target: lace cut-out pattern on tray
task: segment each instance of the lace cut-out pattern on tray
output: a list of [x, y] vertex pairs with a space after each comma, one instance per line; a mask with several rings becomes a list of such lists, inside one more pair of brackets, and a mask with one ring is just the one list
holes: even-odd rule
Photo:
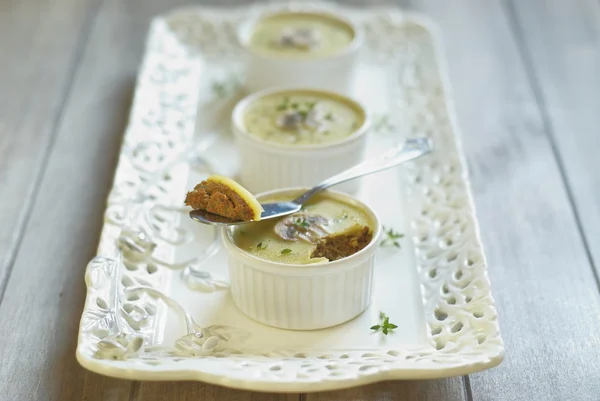
[[[248, 334], [226, 326], [198, 327], [182, 308], [163, 293], [171, 270], [181, 270], [183, 279], [193, 277], [203, 291], [218, 291], [227, 287], [227, 283], [199, 269], [199, 263], [218, 248], [218, 235], [204, 253], [194, 260], [169, 261], [174, 248], [193, 241], [190, 233], [176, 226], [182, 215], [181, 200], [172, 194], [183, 194], [185, 183], [176, 178], [188, 167], [212, 171], [201, 157], [204, 144], [195, 142], [194, 129], [199, 84], [204, 64], [218, 59], [237, 66], [240, 50], [235, 39], [235, 28], [249, 13], [278, 5], [259, 5], [230, 11], [192, 8], [176, 11], [153, 22], [113, 188], [110, 193], [98, 255], [87, 267], [86, 276], [88, 291], [79, 334], [78, 359], [91, 370], [106, 371], [106, 366], [126, 377], [136, 378], [134, 373], [161, 368], [161, 378], [186, 378], [220, 382], [216, 377], [243, 382], [249, 390], [259, 383], [280, 383], [291, 391], [295, 382], [322, 382], [374, 381], [392, 372], [403, 378], [417, 377], [415, 372], [426, 370], [428, 378], [470, 372], [500, 363], [503, 352], [494, 302], [491, 296], [485, 258], [481, 248], [465, 166], [450, 112], [430, 27], [396, 9], [375, 9], [363, 12], [345, 8], [339, 11], [360, 22], [366, 31], [366, 54], [376, 62], [387, 62], [396, 73], [392, 78], [398, 109], [404, 111], [403, 119], [410, 122], [411, 136], [428, 135], [443, 151], [407, 166], [412, 238], [416, 250], [425, 314], [431, 346], [414, 349], [382, 349], [378, 352], [351, 350], [323, 352], [296, 350], [257, 354], [227, 346], [234, 337], [236, 345]], [[156, 347], [153, 334], [162, 303], [180, 313], [186, 329], [173, 346]], [[292, 7], [337, 8], [332, 4], [303, 4]]]

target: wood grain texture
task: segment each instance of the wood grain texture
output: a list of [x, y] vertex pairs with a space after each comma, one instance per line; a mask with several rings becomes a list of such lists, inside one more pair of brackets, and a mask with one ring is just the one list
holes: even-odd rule
[[[59, 398], [60, 400], [71, 401], [69, 400], [94, 401], [104, 401], [108, 400], [113, 401], [132, 401], [131, 395], [132, 391], [132, 383], [129, 381], [116, 379], [99, 375], [92, 372], [85, 372], [85, 376], [81, 395], [74, 395], [72, 399], [66, 398]], [[62, 393], [60, 396], [63, 397]]]
[[344, 390], [310, 394], [306, 394], [306, 401], [362, 401], [366, 400], [389, 401], [454, 401], [467, 399], [465, 388], [461, 382], [461, 378], [450, 378], [442, 380], [414, 381], [395, 381], [385, 382]]
[[[0, 308], [0, 332], [3, 340], [0, 344], [0, 378], [0, 394], [8, 400], [73, 400], [82, 398], [84, 383], [90, 384], [96, 378], [86, 379], [86, 372], [79, 367], [74, 357], [77, 333], [85, 291], [83, 280], [84, 267], [95, 253], [106, 197], [111, 183], [121, 138], [129, 107], [133, 80], [142, 49], [139, 45], [146, 27], [123, 24], [126, 28], [116, 29], [108, 17], [103, 24], [94, 23], [91, 27], [91, 38], [73, 78], [72, 89], [57, 129], [56, 139], [45, 170], [44, 179], [36, 190], [32, 213]], [[128, 35], [129, 29], [139, 32], [139, 38]], [[122, 392], [128, 399], [130, 382]]]
[[30, 200], [41, 175], [68, 90], [74, 68], [87, 38], [87, 24], [93, 19], [98, 0], [18, 1], [0, 2], [0, 192], [3, 196], [0, 211], [0, 300], [8, 276], [31, 204]]
[[600, 393], [597, 362], [600, 357], [600, 339], [595, 335], [600, 329], [600, 299], [593, 275], [552, 147], [540, 107], [536, 100], [507, 15], [501, 2], [468, 0], [449, 2], [419, 0], [412, 3], [433, 17], [442, 28], [464, 146], [469, 163], [482, 238], [487, 252], [493, 292], [498, 302], [501, 329], [506, 348], [506, 360], [497, 368], [470, 376], [473, 400], [597, 400]]
[[[115, 73], [115, 66], [128, 61], [129, 54], [113, 51], [108, 58], [108, 48], [116, 49], [111, 43], [129, 43], [116, 36], [91, 41], [75, 74], [71, 92], [56, 135], [56, 140], [46, 168], [43, 181], [36, 190], [32, 213], [16, 259], [0, 310], [0, 336], [4, 339], [0, 344], [0, 394], [8, 400], [76, 400], [82, 397], [86, 371], [79, 367], [75, 359], [76, 336], [84, 298], [85, 288], [83, 281], [84, 266], [95, 253], [107, 193], [111, 182], [122, 131], [130, 101], [132, 78], [129, 70], [120, 68]], [[107, 48], [102, 57], [98, 52], [99, 43]]]
[[300, 401], [300, 394], [268, 394], [264, 393], [234, 390], [218, 386], [209, 385], [197, 382], [175, 382], [171, 383], [163, 382], [147, 382], [143, 383], [136, 383], [130, 401], [161, 401], [167, 399], [181, 401], [213, 400], [218, 401], [224, 400], [239, 401]]
[[530, 2], [507, 1], [507, 8], [519, 39], [521, 53], [530, 72], [531, 81], [538, 102], [545, 111], [544, 119], [550, 133], [578, 213], [578, 221], [584, 231], [591, 257], [598, 275], [600, 275], [600, 160], [598, 153], [600, 146], [600, 2], [596, 0], [579, 0], [571, 2], [556, 0], [546, 0], [539, 7]]

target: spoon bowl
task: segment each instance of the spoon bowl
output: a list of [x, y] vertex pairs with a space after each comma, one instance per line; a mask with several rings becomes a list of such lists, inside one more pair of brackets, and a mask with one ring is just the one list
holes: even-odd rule
[[[281, 217], [295, 213], [301, 210], [302, 205], [292, 201], [282, 202], [278, 202], [261, 204], [263, 210], [260, 221], [268, 219]], [[246, 221], [236, 221], [225, 217], [201, 210], [192, 210], [189, 214], [192, 219], [200, 223], [212, 225], [241, 225], [255, 222], [254, 220]]]
[[[383, 154], [363, 162], [353, 167], [327, 179], [292, 201], [275, 202], [262, 204], [263, 210], [260, 221], [286, 216], [300, 211], [302, 205], [313, 196], [327, 188], [355, 178], [381, 171], [418, 158], [432, 152], [432, 141], [427, 138], [415, 138], [406, 140], [402, 145], [393, 148]], [[252, 223], [257, 221], [237, 221], [201, 210], [194, 210], [190, 212], [190, 217], [197, 222], [209, 225], [239, 225]]]

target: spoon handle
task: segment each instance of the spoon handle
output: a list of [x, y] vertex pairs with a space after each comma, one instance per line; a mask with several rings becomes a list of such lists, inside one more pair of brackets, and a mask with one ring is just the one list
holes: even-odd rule
[[330, 187], [352, 179], [384, 170], [412, 160], [422, 156], [428, 153], [432, 150], [432, 142], [427, 138], [416, 138], [406, 140], [402, 145], [393, 148], [383, 154], [365, 161], [327, 179], [311, 189], [295, 200], [293, 203], [302, 204], [319, 192]]

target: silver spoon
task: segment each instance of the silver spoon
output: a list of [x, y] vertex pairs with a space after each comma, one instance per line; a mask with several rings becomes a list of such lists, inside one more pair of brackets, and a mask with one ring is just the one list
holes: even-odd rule
[[[330, 187], [355, 178], [384, 170], [415, 159], [431, 152], [432, 148], [431, 140], [427, 138], [415, 138], [406, 140], [401, 146], [395, 147], [381, 155], [358, 164], [338, 174], [327, 179], [306, 192], [294, 200], [285, 202], [278, 202], [262, 204], [264, 210], [261, 215], [261, 221], [286, 216], [300, 211], [303, 204], [316, 194]], [[190, 212], [190, 217], [197, 222], [210, 225], [238, 225], [251, 223], [255, 221], [236, 221], [204, 211], [198, 210], [194, 210]]]

